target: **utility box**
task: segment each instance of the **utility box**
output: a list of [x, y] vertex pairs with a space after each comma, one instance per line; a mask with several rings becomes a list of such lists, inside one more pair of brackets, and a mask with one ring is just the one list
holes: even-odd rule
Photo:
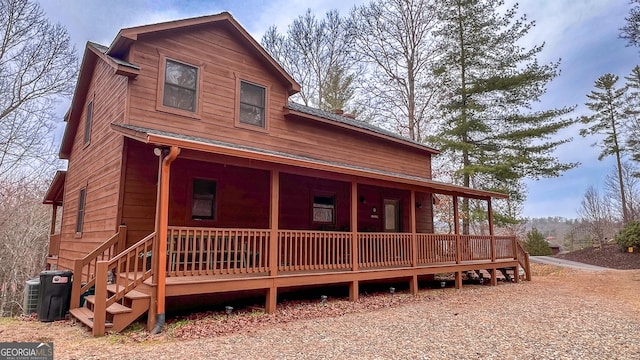
[[69, 310], [72, 285], [72, 271], [65, 271], [54, 270], [50, 271], [44, 271], [40, 273], [40, 286], [38, 296], [38, 302], [37, 307], [38, 319], [43, 322], [48, 322], [65, 319], [66, 314]]
[[23, 312], [26, 315], [30, 315], [33, 313], [37, 313], [38, 296], [39, 290], [40, 281], [39, 277], [37, 277], [26, 281], [24, 289]]

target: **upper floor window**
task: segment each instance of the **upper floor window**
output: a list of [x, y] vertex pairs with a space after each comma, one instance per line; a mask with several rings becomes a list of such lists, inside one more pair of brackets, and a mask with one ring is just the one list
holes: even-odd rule
[[85, 145], [89, 143], [90, 141], [91, 133], [93, 106], [93, 100], [91, 100], [87, 105], [85, 121], [84, 142]]
[[249, 83], [244, 81], [240, 81], [240, 95], [239, 118], [239, 122], [242, 124], [253, 125], [262, 128], [266, 128], [265, 118], [266, 88], [261, 86]]
[[78, 207], [76, 223], [76, 233], [80, 234], [83, 230], [84, 215], [85, 211], [86, 195], [86, 187], [85, 187], [80, 190], [79, 196]]
[[197, 102], [198, 68], [193, 66], [172, 60], [166, 58], [165, 68], [163, 100], [163, 105], [169, 107], [175, 108], [191, 112], [196, 112]]

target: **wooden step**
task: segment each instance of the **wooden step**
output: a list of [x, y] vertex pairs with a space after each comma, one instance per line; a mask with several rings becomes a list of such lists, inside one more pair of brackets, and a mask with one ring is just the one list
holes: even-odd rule
[[[125, 297], [132, 300], [148, 298], [150, 298], [150, 295], [144, 293], [136, 290], [130, 290], [129, 292], [125, 294]], [[107, 286], [107, 291], [112, 294], [115, 294], [118, 290], [119, 288], [123, 288], [123, 286], [120, 286], [116, 284], [110, 284], [108, 285]]]
[[[106, 308], [106, 312], [113, 315], [118, 314], [124, 313], [128, 313], [132, 311], [129, 307], [122, 305], [118, 303], [115, 303]], [[95, 306], [95, 295], [89, 295], [85, 297], [85, 301]]]
[[[93, 323], [94, 313], [86, 307], [79, 307], [81, 308], [70, 309], [70, 313], [73, 317], [87, 326], [93, 329]], [[114, 324], [108, 321], [105, 325], [106, 328], [111, 328]]]

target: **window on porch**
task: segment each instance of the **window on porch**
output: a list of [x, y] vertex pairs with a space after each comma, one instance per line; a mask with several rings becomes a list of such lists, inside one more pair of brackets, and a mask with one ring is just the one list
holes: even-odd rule
[[335, 196], [315, 195], [313, 198], [313, 209], [312, 207], [313, 215], [313, 222], [317, 224], [335, 224]]
[[197, 220], [214, 220], [216, 215], [216, 181], [204, 179], [194, 179], [193, 182], [192, 209], [192, 219]]

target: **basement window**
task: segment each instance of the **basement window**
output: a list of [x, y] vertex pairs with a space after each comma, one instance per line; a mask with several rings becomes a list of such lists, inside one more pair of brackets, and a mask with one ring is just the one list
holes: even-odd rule
[[194, 179], [193, 182], [192, 209], [192, 214], [191, 216], [193, 220], [214, 220], [216, 215], [216, 182], [212, 180], [200, 179]]

